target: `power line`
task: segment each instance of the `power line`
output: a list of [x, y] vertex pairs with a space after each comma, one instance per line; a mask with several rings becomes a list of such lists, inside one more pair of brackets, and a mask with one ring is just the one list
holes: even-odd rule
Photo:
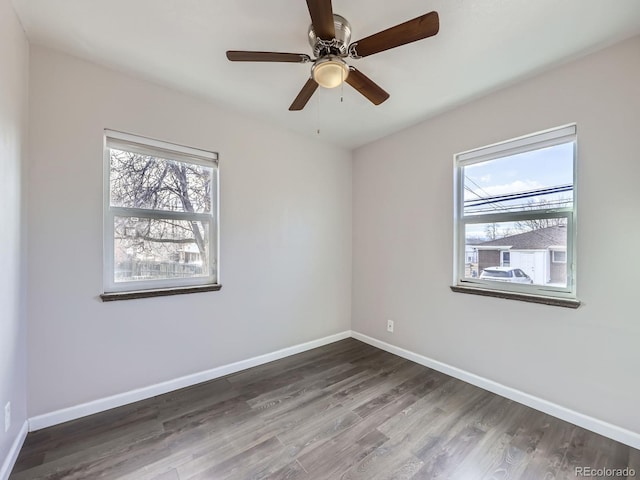
[[570, 191], [574, 190], [572, 184], [566, 184], [568, 185], [563, 185], [532, 190], [500, 195], [496, 195], [488, 197], [483, 197], [479, 199], [467, 200], [464, 201], [465, 204], [469, 204], [468, 207], [475, 207], [483, 205], [487, 205], [501, 202], [546, 195]]
[[[533, 211], [538, 210], [542, 210], [559, 206], [567, 206], [572, 200], [566, 200], [560, 199], [558, 200], [546, 202], [538, 207], [534, 204], [528, 203], [520, 203], [511, 205], [504, 208], [508, 211], [513, 212], [521, 211], [527, 209]], [[491, 212], [495, 212], [495, 208], [482, 208], [468, 207], [464, 210], [466, 214], [474, 214]], [[486, 207], [493, 207], [493, 205], [489, 205]]]
[[[474, 185], [483, 192], [486, 196], [487, 197], [484, 197], [475, 192], [474, 190], [469, 187], [465, 185], [464, 189], [472, 193], [478, 197], [479, 199], [483, 199], [490, 198], [490, 194], [468, 176], [466, 174], [464, 178]], [[504, 209], [505, 207], [501, 205], [497, 205], [491, 204], [493, 210], [497, 210]]]

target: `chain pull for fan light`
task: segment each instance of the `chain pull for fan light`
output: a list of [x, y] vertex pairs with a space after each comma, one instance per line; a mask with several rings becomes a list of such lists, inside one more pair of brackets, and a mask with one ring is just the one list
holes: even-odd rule
[[316, 132], [319, 137], [320, 133], [320, 93], [319, 91], [317, 96], [316, 94], [317, 100], [317, 130]]

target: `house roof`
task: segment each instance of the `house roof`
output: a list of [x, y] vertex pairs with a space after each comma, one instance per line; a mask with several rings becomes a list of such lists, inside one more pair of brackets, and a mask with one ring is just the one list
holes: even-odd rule
[[499, 239], [481, 243], [475, 246], [485, 249], [488, 247], [495, 247], [498, 249], [505, 248], [505, 246], [510, 246], [512, 250], [546, 249], [550, 247], [566, 247], [567, 239], [567, 228], [564, 226], [553, 226], [523, 233], [504, 237]]

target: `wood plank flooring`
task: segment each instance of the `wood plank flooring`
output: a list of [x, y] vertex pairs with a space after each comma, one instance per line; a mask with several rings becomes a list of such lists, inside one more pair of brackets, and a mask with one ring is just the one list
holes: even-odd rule
[[608, 468], [634, 468], [640, 479], [640, 452], [634, 449], [352, 339], [339, 342], [215, 380], [29, 434], [9, 480], [44, 479], [209, 480], [287, 480], [476, 479], [517, 480], [576, 479], [575, 467]]

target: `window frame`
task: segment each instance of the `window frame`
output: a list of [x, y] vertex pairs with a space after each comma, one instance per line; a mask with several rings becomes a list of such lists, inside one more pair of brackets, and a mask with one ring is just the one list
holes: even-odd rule
[[[567, 253], [565, 250], [553, 249], [551, 251], [551, 263], [560, 264], [566, 264], [567, 262]], [[564, 260], [556, 260], [556, 254], [558, 253], [563, 253], [564, 255]]]
[[[453, 156], [454, 174], [454, 239], [453, 282], [452, 290], [462, 292], [468, 287], [473, 293], [505, 297], [530, 301], [531, 297], [550, 298], [576, 300], [576, 236], [577, 190], [577, 154], [578, 150], [577, 125], [573, 123], [459, 153]], [[465, 277], [465, 227], [470, 224], [510, 222], [534, 219], [552, 219], [565, 218], [567, 233], [566, 262], [567, 268], [567, 287], [561, 287], [546, 285], [531, 285], [503, 282], [494, 282], [480, 278], [480, 271], [475, 278]], [[471, 165], [566, 143], [573, 143], [573, 203], [571, 208], [555, 208], [469, 215], [464, 216], [464, 167]]]
[[[140, 297], [155, 296], [159, 293], [173, 294], [182, 292], [191, 293], [199, 287], [212, 287], [220, 285], [219, 246], [219, 158], [218, 153], [109, 129], [105, 129], [103, 139], [103, 300], [112, 300], [113, 295], [125, 294], [122, 298], [128, 299], [137, 292], [143, 293]], [[114, 219], [122, 216], [133, 218], [156, 219], [165, 219], [202, 222], [208, 226], [208, 235], [209, 249], [207, 270], [209, 275], [186, 278], [125, 281], [115, 282], [115, 274]], [[213, 172], [211, 183], [211, 208], [209, 213], [183, 212], [127, 207], [111, 206], [111, 148], [143, 154], [184, 163], [195, 164], [212, 168]], [[207, 288], [203, 291], [213, 290]]]
[[[509, 250], [501, 250], [500, 253], [500, 262], [502, 267], [510, 267], [510, 257], [511, 251]], [[508, 259], [505, 263], [505, 257], [508, 257]]]

